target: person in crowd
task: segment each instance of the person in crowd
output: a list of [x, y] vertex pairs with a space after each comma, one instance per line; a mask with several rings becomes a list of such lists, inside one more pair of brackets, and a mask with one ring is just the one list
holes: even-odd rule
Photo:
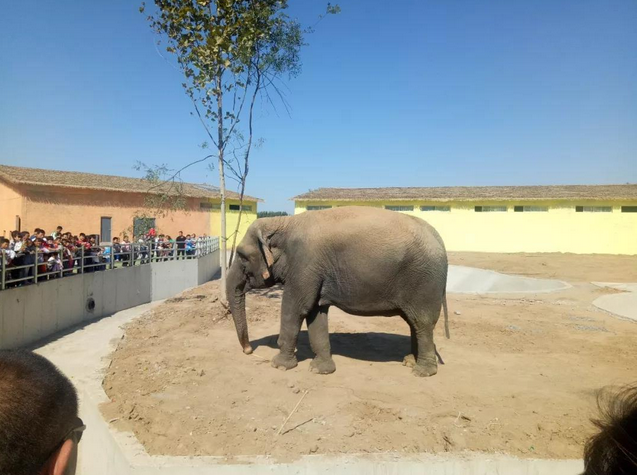
[[127, 266], [130, 264], [131, 260], [132, 249], [132, 245], [127, 235], [124, 235], [121, 247], [122, 257], [123, 266]]
[[50, 277], [54, 278], [59, 277], [61, 270], [62, 272], [63, 266], [61, 256], [59, 252], [50, 252], [47, 262], [47, 271], [51, 273]]
[[11, 232], [11, 237], [10, 241], [9, 246], [10, 249], [15, 251], [15, 245], [20, 242], [22, 241], [20, 236], [20, 232], [16, 230]]
[[77, 393], [71, 382], [47, 359], [34, 353], [21, 350], [0, 350], [0, 423], [0, 473], [4, 475], [74, 475], [76, 471], [78, 445], [85, 427], [78, 415], [78, 402]]
[[0, 272], [5, 272], [5, 281], [11, 280], [13, 273], [10, 268], [13, 267], [16, 254], [10, 247], [10, 241], [4, 238], [0, 238], [0, 259], [2, 259], [0, 262]]
[[70, 275], [73, 273], [75, 249], [71, 241], [64, 237], [61, 242], [62, 247], [63, 251], [63, 263], [64, 275]]
[[48, 250], [43, 243], [44, 243], [43, 239], [37, 238], [33, 241], [35, 249], [35, 260], [37, 267], [38, 278], [37, 280], [38, 282], [43, 280], [47, 277], [41, 274], [45, 274], [47, 271], [46, 259], [48, 259]]
[[54, 239], [62, 236], [63, 227], [61, 226], [57, 226], [56, 231], [52, 233], [52, 236]]
[[169, 235], [167, 235], [166, 238], [168, 244], [167, 249], [168, 247], [168, 256], [173, 259], [176, 258], [177, 251], [175, 238], [173, 238]]
[[19, 241], [14, 244], [14, 250], [15, 252], [19, 252], [20, 250], [30, 238], [30, 235], [26, 230], [19, 235]]
[[[14, 242], [13, 250], [15, 253], [15, 257], [13, 260], [13, 267], [19, 267], [25, 265], [24, 261], [25, 259], [25, 253], [21, 250], [26, 247], [26, 242], [29, 241], [30, 243], [30, 234], [25, 231], [18, 234], [18, 241]], [[22, 268], [13, 270], [11, 274], [13, 279], [19, 279], [27, 276], [27, 270]], [[17, 285], [19, 286], [23, 285], [23, 282], [18, 282]]]
[[101, 247], [97, 243], [95, 235], [91, 235], [89, 239], [90, 247], [91, 262], [93, 271], [98, 271], [105, 270], [105, 266], [101, 265], [102, 261], [103, 252]]
[[195, 240], [193, 236], [189, 234], [189, 235], [186, 236], [185, 247], [186, 252], [186, 256], [194, 256], [195, 252]]
[[603, 390], [598, 397], [599, 419], [592, 421], [599, 431], [589, 439], [585, 446], [584, 459], [585, 470], [583, 475], [622, 475], [637, 474], [637, 384], [617, 390]]
[[177, 247], [177, 257], [178, 259], [180, 255], [181, 256], [185, 258], [186, 244], [186, 236], [184, 236], [183, 231], [179, 231], [178, 236], [175, 241], [176, 241]]
[[29, 266], [24, 268], [20, 269], [19, 278], [27, 280], [21, 281], [20, 285], [29, 284], [34, 281], [31, 279], [25, 279], [29, 277], [33, 277], [34, 273], [34, 268], [36, 261], [36, 257], [35, 255], [36, 251], [35, 242], [28, 238], [27, 239], [21, 248], [18, 254], [21, 256], [21, 266]]
[[[141, 260], [140, 263], [143, 264], [150, 263], [151, 261], [150, 256], [151, 258], [152, 253], [149, 253], [149, 241], [144, 240], [143, 237], [140, 236], [138, 240], [138, 244], [139, 256]], [[152, 240], [151, 243], [152, 246]]]
[[93, 263], [92, 259], [91, 250], [91, 245], [85, 233], [81, 232], [78, 239], [76, 244], [77, 250], [77, 257], [81, 259], [82, 253], [84, 254], [83, 265], [85, 267], [84, 272], [93, 272], [93, 268], [89, 267]]
[[119, 237], [113, 237], [112, 244], [113, 258], [114, 262], [119, 262], [122, 260], [121, 249], [121, 245]]

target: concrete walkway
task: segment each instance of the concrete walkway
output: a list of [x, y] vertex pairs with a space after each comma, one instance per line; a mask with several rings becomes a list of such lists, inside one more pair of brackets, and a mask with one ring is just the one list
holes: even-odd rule
[[615, 283], [593, 282], [596, 286], [612, 288], [623, 291], [625, 293], [612, 294], [601, 296], [594, 301], [593, 305], [599, 308], [615, 315], [635, 321], [637, 321], [637, 283]]
[[[442, 454], [354, 454], [339, 456], [309, 455], [289, 463], [278, 463], [270, 458], [249, 456], [237, 458], [230, 462], [220, 457], [186, 457], [150, 456], [132, 434], [112, 430], [102, 416], [98, 405], [109, 400], [101, 387], [103, 376], [110, 363], [110, 355], [125, 333], [122, 326], [161, 302], [157, 302], [122, 311], [56, 339], [35, 350], [55, 363], [73, 382], [79, 391], [81, 416], [87, 426], [80, 448], [78, 475], [176, 475], [257, 474], [262, 473], [291, 475], [346, 474], [359, 475], [374, 473], [380, 475], [399, 474], [414, 475], [486, 475], [495, 474], [518, 475], [575, 475], [583, 472], [582, 460], [554, 460], [522, 459], [500, 454], [462, 453]], [[512, 292], [549, 291], [558, 285], [538, 284], [532, 286], [523, 277], [520, 286], [511, 286], [511, 276], [482, 271], [467, 274], [465, 268], [451, 271], [455, 277], [455, 288], [467, 289], [466, 285], [473, 282], [490, 292], [500, 289]]]
[[447, 292], [457, 293], [543, 293], [567, 289], [572, 286], [564, 281], [545, 279], [540, 279], [504, 274], [489, 270], [460, 266], [450, 265], [449, 270], [447, 286]]

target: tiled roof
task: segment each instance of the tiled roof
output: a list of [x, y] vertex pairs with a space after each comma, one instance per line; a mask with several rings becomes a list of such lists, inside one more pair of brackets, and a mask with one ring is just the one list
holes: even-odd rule
[[[220, 198], [219, 188], [213, 186], [202, 184], [185, 183], [177, 181], [171, 182], [152, 183], [145, 179], [78, 172], [28, 168], [0, 165], [0, 177], [10, 183], [22, 185], [48, 186], [123, 192], [168, 194], [179, 195], [196, 198]], [[239, 200], [239, 193], [227, 191], [226, 196], [230, 199]], [[245, 195], [243, 199], [251, 201], [261, 201], [260, 199]]]
[[291, 198], [296, 201], [408, 201], [412, 200], [433, 201], [471, 201], [526, 200], [530, 201], [549, 200], [637, 200], [637, 184], [627, 184], [623, 185], [562, 185], [540, 186], [494, 186], [472, 187], [397, 187], [375, 188], [320, 188]]

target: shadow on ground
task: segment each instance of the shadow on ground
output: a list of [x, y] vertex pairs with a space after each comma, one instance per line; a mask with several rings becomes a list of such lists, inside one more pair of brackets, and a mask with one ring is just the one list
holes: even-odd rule
[[[332, 354], [365, 361], [376, 362], [402, 362], [405, 355], [410, 354], [410, 337], [408, 336], [385, 333], [368, 332], [370, 333], [330, 333], [330, 339]], [[300, 331], [297, 347], [297, 357], [299, 361], [313, 358], [314, 354], [310, 347], [307, 331]], [[260, 346], [266, 346], [271, 348], [278, 349], [277, 340], [279, 334], [273, 334], [251, 342], [255, 350]]]

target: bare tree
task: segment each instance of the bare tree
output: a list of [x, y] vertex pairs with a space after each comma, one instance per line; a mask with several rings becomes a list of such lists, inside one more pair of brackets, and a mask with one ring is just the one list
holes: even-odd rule
[[[304, 44], [304, 35], [312, 29], [302, 29], [299, 22], [286, 15], [288, 0], [154, 0], [154, 8], [148, 10], [148, 19], [152, 28], [161, 37], [157, 44], [165, 43], [166, 51], [174, 55], [177, 67], [184, 75], [183, 88], [193, 104], [193, 113], [199, 120], [208, 138], [215, 148], [215, 153], [205, 158], [217, 158], [221, 204], [221, 249], [222, 289], [224, 289], [227, 266], [226, 197], [226, 176], [238, 182], [240, 203], [238, 224], [232, 235], [232, 248], [235, 247], [243, 212], [243, 201], [249, 166], [249, 157], [254, 145], [253, 124], [255, 102], [260, 96], [273, 105], [271, 93], [286, 103], [279, 87], [282, 75], [296, 76], [301, 68], [300, 51]], [[326, 15], [338, 13], [341, 8], [328, 4]], [[145, 13], [145, 3], [139, 10]], [[179, 175], [179, 169], [172, 178]]]

